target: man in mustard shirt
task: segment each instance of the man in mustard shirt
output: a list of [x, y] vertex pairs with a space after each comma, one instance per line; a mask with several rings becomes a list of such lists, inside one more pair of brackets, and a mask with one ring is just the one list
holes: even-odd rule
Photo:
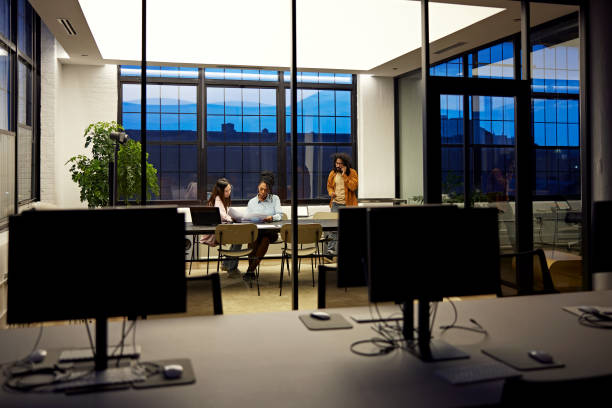
[[[344, 153], [335, 153], [333, 157], [334, 166], [328, 177], [327, 188], [329, 194], [331, 198], [330, 205], [332, 212], [338, 212], [338, 209], [345, 206], [357, 206], [358, 202], [357, 199], [358, 177], [357, 172], [352, 167], [350, 157]], [[333, 232], [328, 235], [328, 255], [336, 256], [337, 233]]]

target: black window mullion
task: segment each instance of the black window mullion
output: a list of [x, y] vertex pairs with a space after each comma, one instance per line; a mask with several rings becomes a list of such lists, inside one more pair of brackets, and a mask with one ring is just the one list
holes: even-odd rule
[[206, 87], [203, 79], [204, 73], [203, 68], [198, 68], [198, 83], [196, 89], [197, 133], [197, 163], [198, 167], [197, 171], [198, 189], [198, 193], [196, 199], [200, 202], [204, 202], [207, 198], [206, 196], [208, 179], [206, 168], [207, 170], [207, 146], [205, 145], [206, 123], [206, 118], [205, 114], [206, 108]]
[[18, 67], [18, 19], [17, 0], [13, 0], [11, 7], [11, 23], [12, 39], [15, 45], [15, 51], [10, 62], [11, 66], [10, 70], [11, 80], [10, 80], [12, 91], [10, 100], [11, 108], [10, 129], [14, 130], [15, 134], [14, 147], [15, 162], [14, 171], [14, 206], [13, 210], [16, 215], [18, 212], [18, 168], [19, 162], [18, 157], [18, 152], [19, 130], [17, 125], [18, 121], [18, 92], [19, 94]]
[[[287, 177], [287, 166], [288, 164], [286, 152], [287, 143], [286, 120], [286, 86], [283, 73], [279, 71], [279, 81], [277, 89], [277, 127], [278, 147], [277, 152], [278, 162], [279, 188], [278, 190], [280, 202], [284, 202], [288, 199], [287, 194], [287, 188], [288, 184]], [[291, 107], [291, 113], [293, 114], [294, 107]]]

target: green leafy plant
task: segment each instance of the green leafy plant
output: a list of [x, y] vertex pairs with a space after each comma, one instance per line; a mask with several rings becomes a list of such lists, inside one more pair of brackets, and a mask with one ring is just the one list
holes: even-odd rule
[[[85, 148], [92, 147], [92, 158], [82, 155], [78, 155], [69, 159], [65, 164], [70, 166], [69, 170], [73, 181], [77, 183], [81, 189], [80, 196], [81, 202], [87, 202], [89, 208], [109, 206], [109, 165], [114, 159], [115, 142], [110, 139], [110, 132], [123, 131], [123, 127], [115, 122], [101, 122], [89, 124], [84, 133], [85, 141]], [[130, 201], [140, 202], [141, 192], [141, 154], [142, 148], [140, 142], [128, 139], [126, 143], [121, 145], [118, 153], [117, 176], [117, 183], [118, 195], [126, 205]], [[147, 200], [151, 199], [153, 194], [159, 195], [159, 187], [157, 179], [157, 170], [149, 163], [147, 154], [146, 172], [147, 176]]]

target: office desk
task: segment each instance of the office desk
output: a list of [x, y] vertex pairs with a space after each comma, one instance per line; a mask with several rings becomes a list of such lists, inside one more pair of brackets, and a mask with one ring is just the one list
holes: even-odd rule
[[[310, 224], [314, 223], [321, 224], [324, 231], [335, 231], [338, 227], [338, 219], [299, 219], [298, 224]], [[214, 234], [215, 230], [215, 226], [196, 226], [190, 223], [185, 223], [185, 230], [186, 234], [198, 235], [199, 234]], [[291, 220], [281, 220], [263, 224], [256, 224], [259, 229], [264, 229], [279, 232], [282, 225], [291, 223]]]
[[[535, 381], [612, 374], [612, 331], [581, 326], [574, 315], [563, 311], [560, 307], [586, 304], [612, 305], [612, 291], [602, 291], [455, 302], [459, 313], [458, 324], [469, 325], [469, 318], [474, 318], [489, 332], [489, 336], [460, 330], [450, 330], [442, 335], [436, 328], [433, 333], [472, 355], [470, 359], [426, 364], [405, 351], [398, 350], [376, 357], [360, 357], [348, 350], [352, 342], [374, 336], [369, 324], [356, 324], [349, 330], [308, 331], [297, 317], [307, 311], [147, 320], [138, 323], [136, 342], [142, 346], [142, 360], [189, 357], [194, 367], [197, 382], [192, 385], [65, 396], [61, 394], [17, 394], [0, 391], [0, 404], [3, 408], [49, 406], [76, 407], [239, 407], [330, 407], [461, 406], [493, 403], [500, 399], [503, 381], [454, 386], [435, 376], [434, 371], [441, 367], [488, 360], [480, 348], [508, 344], [525, 349], [540, 348], [550, 352], [556, 359], [566, 364], [564, 368], [524, 372], [524, 378]], [[25, 356], [30, 350], [38, 333], [38, 328], [6, 330], [0, 332], [0, 361], [4, 362]], [[56, 326], [45, 329], [40, 346], [47, 349], [88, 346], [87, 335], [84, 326]], [[452, 310], [448, 302], [439, 306], [436, 326], [452, 322]], [[367, 308], [332, 309], [347, 317], [353, 313], [367, 311]], [[119, 337], [120, 323], [110, 323], [111, 342]]]

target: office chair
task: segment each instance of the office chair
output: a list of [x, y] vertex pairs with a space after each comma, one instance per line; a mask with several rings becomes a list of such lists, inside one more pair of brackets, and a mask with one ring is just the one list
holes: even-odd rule
[[[286, 224], [281, 227], [280, 234], [284, 244], [281, 261], [281, 267], [279, 287], [279, 296], [282, 296], [282, 286], [284, 271], [284, 266], [286, 261], [288, 274], [290, 270], [289, 263], [293, 250], [299, 245], [306, 245], [313, 244], [313, 247], [309, 247], [296, 249], [296, 254], [298, 258], [311, 257], [312, 278], [313, 286], [315, 286], [314, 271], [314, 260], [315, 256], [319, 256], [319, 251], [318, 242], [322, 234], [322, 228], [321, 224], [306, 224], [298, 225], [298, 237], [297, 242], [293, 246], [292, 237], [292, 224]], [[287, 246], [291, 243], [291, 247]]]
[[551, 276], [555, 276], [555, 280], [559, 289], [562, 287], [565, 289], [571, 288], [573, 289], [578, 287], [579, 291], [582, 287], [582, 271], [583, 269], [582, 260], [576, 259], [570, 259], [568, 260], [558, 260], [552, 263], [549, 268]]
[[[500, 255], [500, 281], [502, 286], [506, 286], [516, 290], [518, 295], [533, 294], [558, 293], [554, 286], [543, 249], [538, 248], [534, 250], [517, 253], [506, 253]], [[533, 262], [533, 283], [532, 287], [521, 287], [516, 263], [519, 258], [523, 262]], [[508, 280], [508, 275], [514, 275], [514, 281]], [[501, 287], [497, 296], [502, 296]]]
[[[258, 231], [256, 225], [251, 223], [245, 223], [243, 224], [218, 224], [215, 230], [215, 238], [219, 245], [218, 249], [217, 270], [217, 274], [219, 271], [219, 267], [223, 257], [234, 257], [238, 258], [243, 257], [247, 257], [251, 254], [252, 250], [251, 248], [237, 250], [225, 249], [222, 247], [225, 245], [245, 245], [253, 244], [256, 240], [258, 236]], [[259, 280], [259, 269], [258, 267], [255, 273], [257, 284], [258, 295], [260, 295]], [[250, 282], [251, 288], [252, 286], [252, 282]]]
[[[333, 219], [337, 220], [338, 218], [338, 213], [336, 212], [324, 211], [322, 212], [317, 212], [313, 214], [313, 219]], [[325, 246], [330, 240], [329, 236], [326, 234], [322, 236], [322, 237], [319, 241], [320, 248], [319, 252], [321, 253], [325, 252], [323, 250]], [[322, 259], [323, 263], [325, 263], [323, 257]]]

